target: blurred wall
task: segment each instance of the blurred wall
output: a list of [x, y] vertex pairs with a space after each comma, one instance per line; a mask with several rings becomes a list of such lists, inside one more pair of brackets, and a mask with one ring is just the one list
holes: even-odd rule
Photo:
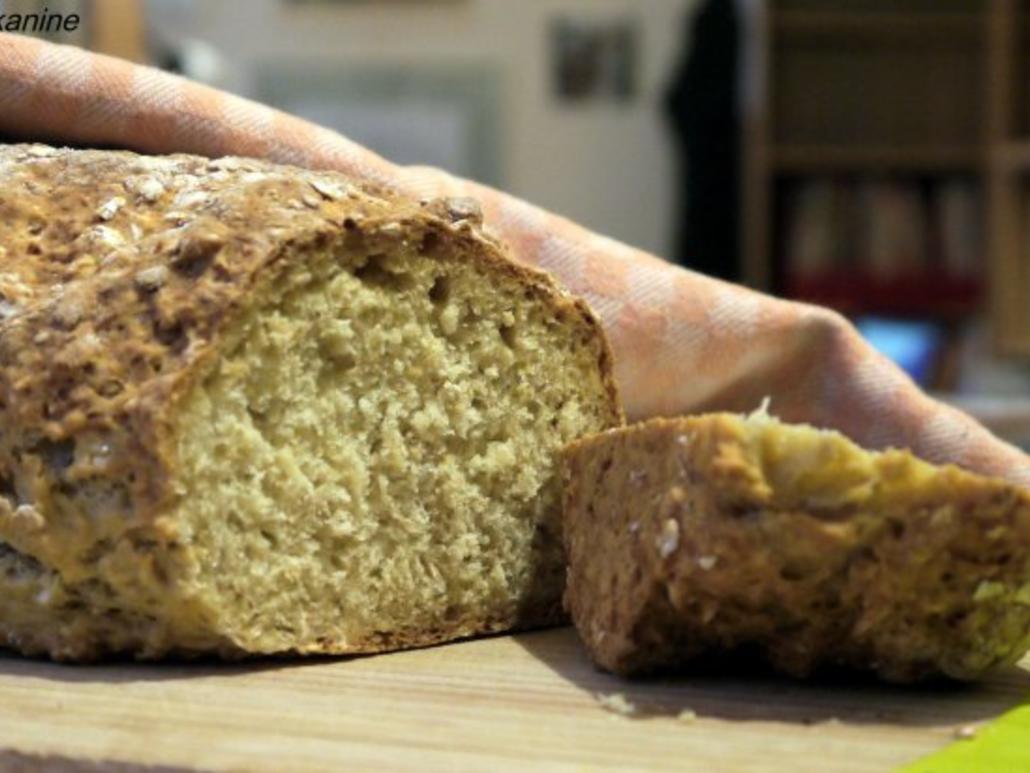
[[[670, 138], [658, 104], [681, 48], [685, 17], [696, 0], [447, 0], [416, 2], [295, 3], [278, 0], [155, 0], [149, 4], [155, 29], [164, 38], [191, 36], [213, 43], [227, 57], [223, 86], [244, 95], [254, 94], [254, 67], [276, 61], [398, 62], [494, 62], [503, 69], [501, 171], [505, 189], [607, 234], [664, 256], [672, 252], [673, 187]], [[549, 46], [551, 19], [560, 14], [594, 17], [634, 17], [639, 29], [639, 89], [635, 100], [626, 104], [603, 102], [578, 105], [561, 104], [551, 93]]]

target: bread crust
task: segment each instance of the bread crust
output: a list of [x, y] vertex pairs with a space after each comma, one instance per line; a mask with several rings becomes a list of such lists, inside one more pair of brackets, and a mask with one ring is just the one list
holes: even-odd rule
[[[386, 245], [419, 238], [427, 251], [439, 243], [490, 270], [511, 276], [560, 314], [580, 317], [600, 343], [599, 364], [614, 416], [621, 418], [610, 349], [588, 305], [564, 292], [546, 273], [519, 264], [483, 228], [478, 208], [467, 200], [412, 201], [384, 188], [357, 183], [343, 176], [230, 157], [214, 160], [186, 155], [151, 157], [122, 152], [57, 149], [41, 145], [0, 146], [0, 543], [70, 583], [115, 583], [128, 567], [145, 566], [160, 584], [163, 569], [154, 546], [176, 546], [176, 525], [161, 515], [174, 497], [175, 455], [171, 442], [174, 407], [218, 357], [223, 338], [237, 314], [311, 250], [338, 244]], [[80, 641], [10, 634], [0, 618], [0, 644], [82, 660], [104, 654], [103, 633], [83, 634]], [[379, 645], [350, 642], [324, 651], [366, 651]], [[407, 644], [431, 643], [441, 636], [412, 634]]]
[[658, 419], [584, 438], [563, 450], [564, 528], [569, 568], [565, 602], [591, 655], [602, 668], [628, 675], [677, 668], [703, 656], [755, 656], [794, 676], [807, 677], [826, 667], [858, 668], [899, 683], [937, 676], [974, 680], [993, 667], [1017, 661], [1030, 646], [1030, 494], [999, 479], [984, 478], [953, 466], [931, 466], [905, 451], [867, 452], [837, 433], [728, 413], [673, 419]]

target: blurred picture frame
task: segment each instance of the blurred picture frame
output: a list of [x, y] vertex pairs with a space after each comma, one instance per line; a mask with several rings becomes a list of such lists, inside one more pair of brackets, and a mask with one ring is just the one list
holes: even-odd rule
[[575, 103], [603, 101], [627, 102], [632, 100], [637, 93], [639, 32], [635, 19], [628, 17], [604, 20], [562, 16], [552, 19], [550, 26], [550, 64], [553, 95], [561, 101]]
[[291, 62], [266, 62], [256, 69], [256, 97], [265, 103], [334, 130], [396, 163], [433, 166], [493, 186], [503, 186], [500, 133], [502, 76], [496, 64], [491, 62], [376, 64], [342, 61], [329, 64], [323, 61], [310, 64]]

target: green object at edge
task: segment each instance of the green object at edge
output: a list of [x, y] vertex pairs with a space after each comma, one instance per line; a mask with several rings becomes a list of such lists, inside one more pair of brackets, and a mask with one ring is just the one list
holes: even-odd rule
[[940, 752], [902, 768], [903, 773], [1017, 773], [1030, 770], [1030, 703], [1006, 714], [996, 721], [979, 729], [973, 738], [956, 742]]

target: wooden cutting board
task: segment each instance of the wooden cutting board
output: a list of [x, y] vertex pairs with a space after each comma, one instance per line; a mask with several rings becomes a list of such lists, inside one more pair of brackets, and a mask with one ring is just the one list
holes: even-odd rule
[[897, 688], [860, 682], [807, 685], [758, 673], [746, 676], [698, 675], [668, 681], [628, 682], [594, 671], [569, 628], [364, 658], [237, 665], [121, 665], [81, 668], [0, 656], [0, 765], [4, 770], [15, 762], [63, 764], [62, 770], [84, 770], [76, 761], [99, 760], [192, 768], [278, 771], [363, 769], [492, 770], [534, 767], [577, 770], [628, 768], [720, 770], [755, 769], [887, 770], [950, 744], [960, 728], [989, 720], [1022, 702], [1030, 693], [1030, 659], [980, 685]]

